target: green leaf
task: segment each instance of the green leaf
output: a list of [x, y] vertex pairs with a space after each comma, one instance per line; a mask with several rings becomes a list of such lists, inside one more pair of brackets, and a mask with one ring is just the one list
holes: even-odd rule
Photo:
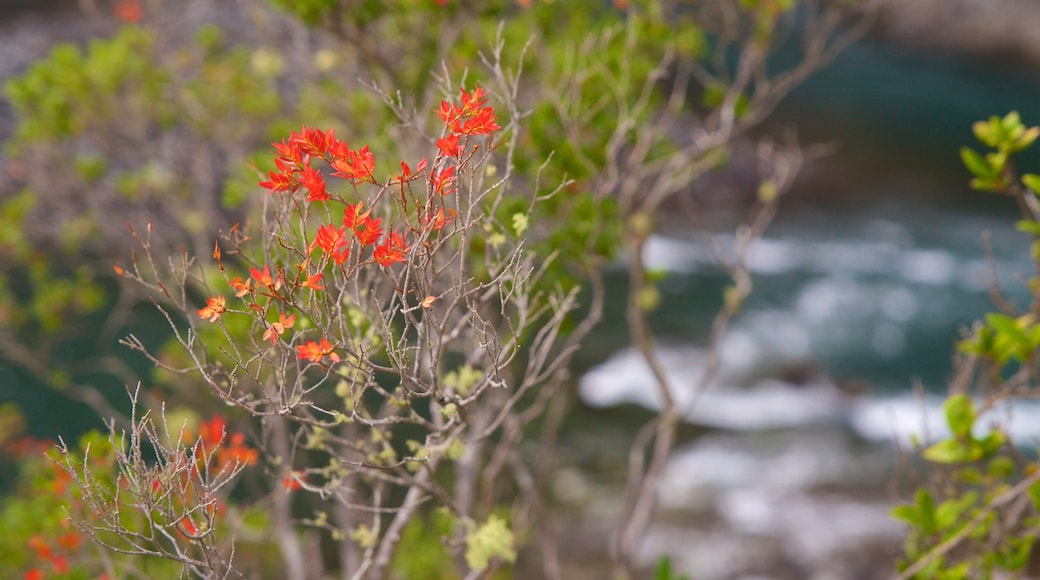
[[1006, 134], [1012, 134], [1017, 131], [1024, 130], [1022, 126], [1020, 115], [1017, 111], [1010, 111], [1000, 122], [1000, 127]]
[[937, 463], [948, 464], [970, 462], [981, 458], [982, 454], [982, 448], [964, 443], [955, 439], [949, 439], [934, 444], [925, 449], [922, 455], [927, 460]]
[[920, 519], [918, 510], [914, 505], [906, 504], [897, 506], [890, 512], [892, 517], [906, 522], [915, 527], [920, 525]]
[[1033, 505], [1034, 509], [1040, 510], [1040, 483], [1035, 483], [1028, 488], [1027, 492]]
[[1033, 174], [1024, 174], [1021, 179], [1023, 184], [1035, 193], [1040, 193], [1040, 176]]
[[1019, 321], [1009, 316], [997, 313], [990, 313], [985, 316], [987, 324], [999, 333], [1004, 337], [1018, 343], [1026, 343], [1028, 338], [1019, 325]]
[[915, 500], [919, 517], [919, 524], [923, 532], [927, 534], [934, 534], [937, 530], [935, 512], [935, 505], [932, 496], [928, 490], [924, 488], [919, 488], [915, 495]]
[[[1018, 220], [1015, 225], [1017, 230], [1023, 233], [1034, 235], [1040, 235], [1040, 222], [1032, 220]], [[1037, 178], [1037, 185], [1040, 186], [1040, 176], [1032, 176]], [[1024, 176], [1022, 180], [1026, 180]]]
[[1023, 569], [1027, 563], [1031, 549], [1035, 541], [1035, 537], [1027, 536], [1023, 537], [1017, 536], [1010, 536], [1005, 541], [1005, 545], [1000, 547], [1000, 549], [992, 553], [994, 565], [1002, 569], [1012, 571], [1017, 571]]
[[654, 574], [654, 580], [672, 580], [671, 562], [669, 556], [661, 556]]
[[978, 121], [971, 126], [974, 134], [978, 140], [990, 147], [996, 147], [1000, 141], [1001, 134], [1000, 119], [994, 115], [987, 121]]
[[1023, 132], [1022, 135], [1015, 140], [1010, 149], [1011, 152], [1019, 152], [1025, 150], [1033, 144], [1040, 135], [1040, 127], [1036, 127], [1034, 126]]
[[967, 147], [962, 147], [960, 151], [961, 158], [964, 164], [972, 174], [981, 179], [991, 179], [998, 176], [998, 172], [977, 152]]
[[973, 401], [966, 394], [958, 393], [948, 398], [944, 405], [944, 411], [949, 426], [954, 435], [960, 439], [966, 439], [970, 438], [976, 417]]
[[487, 570], [493, 558], [499, 558], [510, 563], [515, 562], [516, 556], [513, 534], [502, 518], [492, 514], [483, 525], [470, 531], [466, 538], [466, 546], [465, 559], [470, 568], [477, 571]]
[[1007, 443], [1007, 437], [1000, 431], [995, 430], [979, 441], [982, 457], [989, 457], [996, 453]]
[[970, 187], [979, 191], [993, 192], [995, 193], [1004, 191], [1008, 185], [1004, 178], [999, 177], [985, 179], [981, 178], [972, 179], [969, 183]]

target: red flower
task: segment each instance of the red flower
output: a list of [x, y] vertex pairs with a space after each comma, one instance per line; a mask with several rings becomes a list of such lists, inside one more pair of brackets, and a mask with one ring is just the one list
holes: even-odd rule
[[43, 572], [40, 570], [35, 568], [29, 570], [25, 572], [24, 577], [23, 575], [24, 580], [44, 580], [45, 577]]
[[290, 134], [290, 141], [296, 144], [304, 154], [320, 157], [324, 157], [326, 152], [337, 142], [334, 136], [334, 129], [330, 129], [324, 132], [304, 125], [299, 132]]
[[143, 18], [143, 9], [139, 0], [120, 0], [113, 6], [113, 13], [116, 18], [128, 23], [139, 23]]
[[464, 123], [461, 127], [455, 130], [466, 135], [475, 135], [490, 134], [502, 128], [497, 123], [493, 109], [489, 107], [485, 107], [475, 115]]
[[383, 230], [381, 227], [381, 218], [377, 218], [373, 219], [369, 217], [365, 217], [360, 227], [355, 229], [355, 234], [363, 247], [376, 243], [383, 234]]
[[451, 166], [439, 171], [435, 171], [431, 177], [431, 181], [435, 193], [443, 196], [448, 195], [454, 192], [453, 181], [454, 183], [455, 166]]
[[208, 421], [203, 421], [199, 427], [199, 434], [204, 446], [207, 450], [211, 450], [220, 445], [224, 437], [226, 430], [226, 422], [219, 415], [215, 415]]
[[50, 547], [44, 538], [39, 535], [34, 535], [29, 538], [28, 543], [29, 547], [42, 559], [50, 559], [53, 555]]
[[363, 202], [359, 202], [356, 204], [348, 204], [345, 209], [343, 222], [346, 227], [352, 230], [356, 230], [363, 225], [365, 219], [367, 219], [370, 214], [371, 210], [362, 211], [363, 206]]
[[334, 157], [330, 163], [336, 171], [332, 176], [343, 177], [355, 183], [359, 181], [371, 180], [374, 167], [374, 156], [366, 146], [356, 152], [344, 146], [341, 151], [333, 152]]
[[285, 160], [281, 158], [276, 158], [275, 163], [278, 171], [269, 171], [270, 180], [259, 182], [260, 186], [270, 190], [269, 193], [288, 191], [294, 191], [299, 187], [295, 180], [295, 169]]
[[460, 88], [460, 99], [462, 103], [462, 110], [464, 114], [471, 115], [481, 108], [484, 107], [489, 94], [477, 85], [471, 93], [467, 93], [464, 88]]
[[443, 207], [438, 209], [437, 215], [430, 216], [425, 214], [421, 216], [421, 223], [432, 231], [440, 230], [446, 225], [452, 222], [457, 215], [455, 211], [450, 208], [446, 213]]
[[435, 110], [435, 112], [442, 120], [445, 126], [450, 128], [456, 121], [461, 114], [461, 109], [452, 103], [442, 100], [439, 109]]
[[300, 182], [309, 192], [308, 202], [321, 202], [330, 198], [326, 191], [326, 182], [321, 172], [308, 165], [303, 169], [303, 173], [300, 179]]
[[208, 318], [210, 322], [216, 322], [226, 310], [226, 300], [223, 296], [209, 297], [205, 307], [196, 311], [197, 315], [201, 318], [206, 319]]
[[321, 362], [324, 356], [329, 356], [329, 358], [335, 362], [339, 362], [340, 358], [333, 350], [333, 346], [324, 338], [318, 343], [311, 341], [296, 347], [298, 352], [297, 359], [305, 359], [316, 363]]
[[299, 141], [290, 137], [290, 139], [277, 142], [272, 144], [276, 151], [276, 164], [280, 159], [285, 167], [293, 169], [297, 169], [303, 165], [303, 151], [301, 150]]
[[302, 485], [299, 472], [294, 471], [286, 475], [282, 480], [282, 485], [285, 490], [289, 492], [301, 489]]
[[54, 569], [54, 572], [58, 574], [66, 574], [69, 570], [68, 562], [66, 558], [61, 556], [55, 556], [50, 559], [51, 564]]
[[[324, 290], [324, 286], [319, 283], [324, 275], [320, 272], [316, 274], [307, 278], [307, 280], [300, 284], [303, 287], [310, 288], [316, 291]], [[342, 262], [337, 261], [338, 264]]]
[[376, 247], [373, 253], [373, 260], [386, 268], [396, 262], [405, 262], [406, 258], [405, 254], [409, 249], [400, 236], [396, 233], [391, 232], [383, 244]]
[[443, 155], [454, 157], [458, 157], [462, 152], [460, 145], [460, 135], [454, 134], [447, 137], [437, 139], [436, 145]]
[[485, 106], [488, 95], [481, 87], [475, 87], [472, 93], [467, 93], [464, 89], [460, 89], [460, 96], [461, 106], [443, 100], [439, 109], [435, 111], [449, 129], [455, 134], [474, 135], [489, 134], [500, 129], [492, 107]]
[[349, 239], [346, 235], [346, 225], [337, 229], [332, 224], [320, 226], [312, 246], [320, 247], [324, 253], [331, 255], [336, 264], [341, 264], [346, 261], [349, 255]]
[[256, 280], [259, 284], [263, 285], [269, 289], [277, 290], [280, 289], [282, 280], [280, 274], [277, 279], [273, 279], [270, 271], [269, 266], [265, 265], [262, 271], [252, 267], [250, 267], [250, 271], [252, 278]]

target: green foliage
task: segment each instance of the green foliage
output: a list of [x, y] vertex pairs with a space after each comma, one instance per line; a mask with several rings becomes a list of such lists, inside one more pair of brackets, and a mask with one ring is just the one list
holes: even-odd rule
[[[62, 44], [53, 49], [48, 57], [33, 64], [24, 75], [10, 79], [5, 83], [4, 90], [19, 120], [10, 147], [17, 153], [23, 144], [76, 136], [97, 128], [102, 123], [117, 121], [127, 114], [126, 106], [137, 108], [146, 107], [155, 110], [158, 117], [169, 120], [172, 112], [166, 108], [164, 96], [171, 78], [163, 68], [155, 66], [152, 35], [144, 28], [125, 27], [111, 40], [92, 40], [85, 52], [73, 44]], [[126, 101], [119, 99], [120, 95], [127, 96]]]
[[451, 572], [454, 568], [450, 551], [444, 541], [452, 533], [455, 519], [445, 510], [434, 510], [424, 516], [415, 518], [405, 527], [399, 547], [391, 569], [400, 577], [417, 580], [444, 580], [458, 576]]
[[498, 516], [492, 514], [485, 523], [470, 530], [466, 537], [466, 546], [465, 559], [471, 569], [477, 571], [485, 571], [492, 562], [499, 559], [511, 563], [515, 562], [516, 554], [513, 534], [504, 520]]
[[1002, 448], [1007, 438], [999, 431], [994, 430], [984, 438], [975, 438], [972, 433], [977, 416], [972, 400], [965, 393], [951, 395], [944, 404], [944, 412], [953, 437], [936, 443], [924, 450], [923, 455], [925, 459], [938, 463], [968, 463], [989, 459]]
[[673, 573], [671, 559], [667, 556], [663, 556], [658, 560], [658, 564], [654, 572], [654, 580], [690, 580], [689, 575]]
[[[897, 506], [891, 514], [910, 525], [904, 559], [898, 569], [916, 579], [992, 578], [998, 571], [1016, 573], [1024, 570], [1040, 528], [1040, 488], [1036, 483], [1026, 486], [1022, 480], [1038, 470], [1036, 462], [1014, 451], [1001, 431], [994, 429], [983, 438], [974, 434], [980, 412], [969, 393], [961, 392], [949, 395], [943, 408], [951, 436], [923, 449], [923, 457], [936, 465], [936, 484], [918, 489], [913, 503]], [[983, 155], [964, 147], [960, 157], [973, 176], [972, 188], [1018, 197], [1024, 216], [1015, 227], [1033, 238], [1033, 259], [1040, 259], [1037, 243], [1040, 229], [1034, 210], [1040, 179], [1033, 175], [1022, 176], [1020, 183], [1015, 176], [1011, 156], [1029, 147], [1040, 135], [1040, 127], [1025, 128], [1015, 111], [1001, 118], [995, 116], [972, 126], [976, 137], [993, 151]], [[970, 338], [960, 341], [957, 349], [984, 364], [991, 384], [981, 381], [979, 389], [990, 388], [988, 406], [1007, 398], [1011, 390], [1001, 383], [1014, 372], [1030, 369], [1040, 344], [1040, 328], [1035, 307], [1031, 311], [1017, 316], [999, 312], [988, 313]], [[1034, 278], [1028, 282], [1032, 293], [1040, 292], [1040, 281]], [[1028, 497], [1029, 503], [1015, 502], [1019, 495]]]

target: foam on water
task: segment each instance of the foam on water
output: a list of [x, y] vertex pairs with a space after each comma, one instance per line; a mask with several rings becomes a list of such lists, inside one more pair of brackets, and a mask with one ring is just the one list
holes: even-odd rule
[[[703, 371], [704, 353], [694, 348], [664, 347], [658, 352], [678, 405], [684, 409], [684, 419], [692, 424], [739, 432], [803, 427], [815, 424], [842, 424], [864, 439], [876, 442], [893, 442], [906, 446], [915, 440], [925, 442], [948, 436], [942, 413], [943, 396], [929, 395], [919, 398], [909, 395], [870, 396], [844, 393], [822, 376], [811, 377], [802, 384], [792, 384], [774, 378], [758, 376], [759, 370], [746, 362], [771, 360], [773, 365], [797, 362], [781, 350], [765, 348], [738, 334], [723, 351], [721, 366], [715, 380], [700, 392], [695, 391]], [[659, 408], [658, 388], [646, 363], [636, 351], [626, 348], [585, 374], [579, 381], [579, 392], [583, 402], [596, 407], [607, 407], [630, 402], [653, 410]], [[1014, 400], [1013, 407], [1003, 406], [987, 410], [977, 423], [977, 435], [984, 435], [991, 427], [998, 427], [1020, 444], [1035, 445], [1040, 439], [1040, 401]]]

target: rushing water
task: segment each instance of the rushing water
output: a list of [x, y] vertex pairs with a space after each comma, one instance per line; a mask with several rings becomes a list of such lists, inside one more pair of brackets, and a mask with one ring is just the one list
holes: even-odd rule
[[[934, 438], [944, 430], [940, 409], [956, 341], [972, 322], [994, 309], [987, 293], [994, 283], [1023, 309], [1029, 305], [1024, 281], [1032, 272], [1028, 239], [1014, 230], [1015, 210], [1009, 199], [970, 191], [957, 151], [961, 145], [974, 145], [969, 126], [978, 119], [1018, 109], [1027, 123], [1040, 123], [1040, 89], [1028, 71], [997, 72], [992, 66], [941, 57], [911, 56], [863, 42], [799, 90], [778, 113], [778, 124], [796, 122], [807, 140], [841, 140], [836, 154], [810, 170], [810, 178], [795, 188], [775, 224], [754, 247], [749, 260], [755, 288], [720, 345], [721, 365], [717, 378], [701, 393], [692, 392], [702, 370], [704, 336], [727, 280], [712, 262], [705, 240], [674, 232], [651, 240], [645, 259], [669, 274], [659, 287], [664, 298], [654, 317], [660, 352], [688, 423], [710, 430], [679, 445], [666, 470], [658, 495], [666, 516], [647, 533], [646, 562], [663, 553], [698, 578], [762, 577], [767, 578], [888, 578], [903, 530], [887, 515], [893, 501], [883, 490], [898, 477], [892, 442], [904, 447], [913, 435]], [[594, 346], [610, 354], [581, 376], [578, 393], [588, 406], [606, 409], [624, 403], [656, 408], [655, 386], [645, 365], [624, 343], [622, 329], [600, 334]], [[1023, 444], [1040, 440], [1040, 404], [1018, 400], [1014, 414], [998, 408], [981, 421], [981, 429], [996, 421]], [[1040, 169], [1037, 154], [1019, 160], [1026, 171]], [[914, 397], [913, 384], [924, 387], [925, 397]], [[620, 322], [620, 295], [611, 309]]]

